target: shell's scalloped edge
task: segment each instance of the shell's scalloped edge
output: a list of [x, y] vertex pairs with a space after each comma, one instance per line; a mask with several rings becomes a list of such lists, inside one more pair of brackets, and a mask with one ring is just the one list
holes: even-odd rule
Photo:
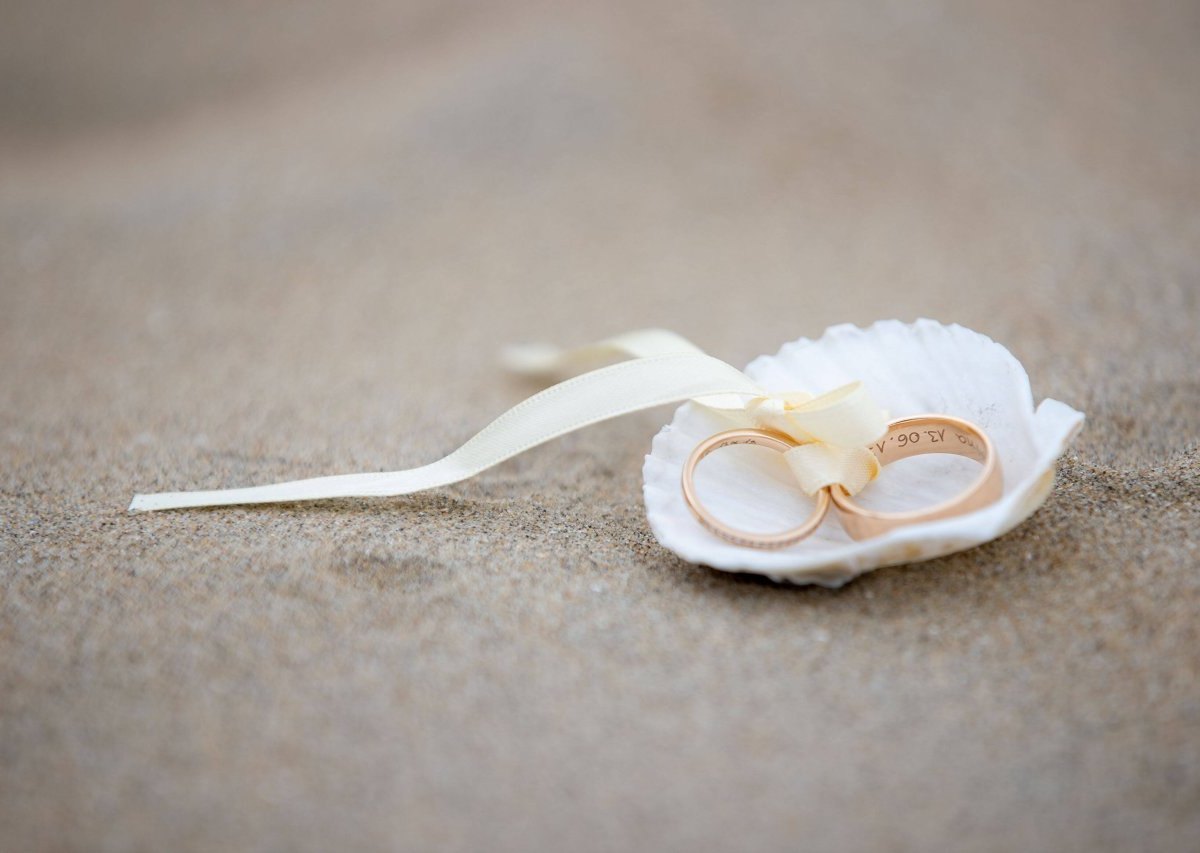
[[[1055, 463], [1082, 427], [1085, 415], [1060, 401], [1046, 398], [1028, 415], [1037, 455], [1030, 474], [1014, 484], [1001, 500], [977, 512], [949, 519], [906, 526], [874, 539], [859, 542], [833, 543], [821, 549], [799, 547], [777, 551], [760, 551], [733, 546], [704, 531], [698, 524], [683, 537], [668, 521], [678, 514], [681, 497], [672, 477], [679, 476], [667, 459], [670, 443], [678, 439], [676, 422], [690, 404], [677, 408], [674, 419], [656, 434], [644, 464], [644, 497], [648, 521], [658, 541], [682, 559], [724, 571], [760, 574], [781, 582], [838, 587], [861, 574], [877, 568], [929, 560], [972, 548], [1004, 535], [1029, 518], [1043, 504], [1053, 488]], [[983, 346], [996, 347], [1020, 370], [1010, 378], [1019, 381], [1032, 409], [1032, 395], [1027, 374], [1009, 350], [988, 337], [956, 324], [945, 325], [926, 318], [907, 324], [897, 320], [882, 320], [864, 329], [851, 324], [833, 325], [817, 340], [803, 338], [784, 345], [776, 356], [759, 356], [746, 369], [752, 375], [772, 361], [833, 339], [876, 334], [880, 331], [907, 334], [969, 334]]]

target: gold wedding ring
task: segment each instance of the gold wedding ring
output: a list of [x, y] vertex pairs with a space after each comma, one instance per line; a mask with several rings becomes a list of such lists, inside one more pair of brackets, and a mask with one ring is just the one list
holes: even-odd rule
[[1003, 489], [1002, 472], [992, 442], [980, 428], [962, 419], [944, 415], [918, 415], [891, 422], [883, 438], [868, 447], [883, 465], [918, 455], [944, 453], [966, 456], [980, 463], [983, 469], [966, 491], [945, 502], [917, 511], [888, 513], [867, 510], [857, 505], [841, 486], [832, 486], [831, 491], [834, 507], [843, 526], [854, 540], [861, 540], [881, 535], [901, 526], [920, 522], [944, 519], [976, 511], [1000, 499]]
[[720, 538], [737, 545], [762, 549], [780, 549], [794, 544], [809, 536], [821, 523], [829, 509], [831, 500], [828, 488], [818, 492], [816, 509], [802, 524], [794, 528], [776, 534], [758, 534], [735, 529], [718, 520], [701, 504], [696, 495], [694, 479], [695, 470], [701, 460], [713, 452], [726, 447], [744, 445], [765, 447], [782, 453], [797, 446], [797, 442], [785, 436], [756, 429], [736, 429], [716, 434], [699, 443], [686, 461], [682, 476], [682, 488], [685, 502], [698, 522]]
[[800, 526], [775, 534], [757, 534], [732, 528], [714, 517], [698, 500], [694, 480], [695, 470], [700, 461], [716, 450], [734, 445], [752, 445], [785, 452], [799, 444], [785, 435], [756, 429], [737, 429], [716, 434], [698, 444], [686, 461], [682, 475], [682, 490], [687, 507], [704, 527], [719, 537], [734, 544], [761, 549], [779, 549], [798, 543], [818, 529], [832, 503], [842, 525], [853, 539], [860, 540], [878, 536], [905, 525], [948, 518], [976, 511], [999, 499], [1003, 488], [1002, 472], [992, 443], [981, 429], [962, 419], [944, 415], [920, 415], [892, 421], [883, 437], [868, 448], [884, 466], [901, 459], [924, 454], [949, 453], [973, 459], [983, 465], [981, 473], [964, 492], [948, 501], [921, 510], [885, 513], [865, 509], [857, 505], [841, 486], [823, 488], [817, 493], [815, 510]]

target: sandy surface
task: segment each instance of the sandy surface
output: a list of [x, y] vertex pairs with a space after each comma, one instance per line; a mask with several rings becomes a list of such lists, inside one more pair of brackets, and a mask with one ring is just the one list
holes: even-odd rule
[[[1200, 379], [1200, 50], [1195, 3], [802, 5], [689, 3], [531, 4], [198, 4], [22, 2], [0, 33], [0, 257], [0, 848], [7, 850], [703, 850], [1194, 850], [1200, 838]], [[1002, 540], [952, 558], [876, 572], [838, 591], [783, 587], [681, 563], [653, 541], [641, 509], [640, 461], [668, 409], [570, 435], [463, 485], [412, 498], [128, 516], [133, 491], [227, 486], [423, 463], [445, 453], [531, 390], [494, 367], [499, 345], [534, 338], [573, 343], [652, 323], [672, 327], [735, 364], [832, 323], [893, 317], [957, 320], [1005, 342], [1029, 368], [1037, 395], [1060, 398], [1090, 415], [1045, 509]]]

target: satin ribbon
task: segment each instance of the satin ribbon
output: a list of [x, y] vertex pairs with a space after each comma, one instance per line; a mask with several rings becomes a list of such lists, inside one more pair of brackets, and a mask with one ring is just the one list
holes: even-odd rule
[[853, 496], [878, 475], [882, 465], [866, 446], [881, 437], [887, 430], [887, 414], [873, 402], [860, 382], [854, 382], [817, 397], [803, 392], [758, 396], [737, 407], [727, 407], [727, 401], [710, 398], [695, 401], [721, 413], [736, 426], [780, 431], [800, 444], [782, 454], [803, 491], [810, 495], [829, 485], [840, 484]]
[[769, 394], [738, 369], [706, 354], [690, 342], [670, 331], [653, 329], [618, 336], [589, 346], [566, 351], [546, 346], [509, 347], [501, 359], [512, 370], [532, 376], [574, 371], [603, 359], [628, 359], [560, 382], [513, 407], [448, 456], [429, 465], [401, 471], [322, 477], [248, 488], [135, 495], [129, 510], [135, 511], [299, 501], [344, 497], [397, 496], [460, 482], [540, 444], [600, 421], [661, 405], [692, 400], [735, 424], [782, 431], [801, 444], [784, 455], [802, 488], [810, 494], [838, 482], [854, 495], [878, 474], [879, 464], [865, 446], [880, 437], [886, 429], [886, 417], [857, 382], [816, 397], [804, 393]]

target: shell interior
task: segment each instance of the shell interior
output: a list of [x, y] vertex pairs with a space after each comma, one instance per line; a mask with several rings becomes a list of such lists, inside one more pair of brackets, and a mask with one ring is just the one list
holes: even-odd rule
[[[1056, 400], [1045, 400], [1035, 410], [1027, 372], [1009, 351], [985, 336], [960, 326], [921, 320], [911, 324], [885, 320], [864, 329], [849, 325], [834, 326], [816, 340], [802, 339], [786, 345], [776, 355], [758, 357], [745, 372], [771, 392], [804, 390], [820, 394], [858, 378], [892, 418], [925, 413], [949, 414], [970, 420], [986, 431], [996, 447], [1005, 478], [1002, 500], [978, 512], [950, 519], [910, 525], [871, 540], [853, 542], [831, 512], [815, 535], [788, 549], [769, 551], [732, 545], [705, 530], [690, 514], [682, 498], [680, 478], [684, 461], [696, 444], [729, 424], [700, 406], [685, 403], [655, 438], [643, 470], [647, 518], [659, 542], [684, 559], [723, 570], [761, 573], [779, 580], [837, 586], [863, 572], [883, 566], [929, 559], [973, 547], [1007, 533], [1040, 506], [1052, 487], [1054, 465], [1082, 424], [1083, 415]], [[814, 503], [798, 489], [779, 454], [756, 448], [730, 448], [708, 456], [697, 472], [697, 489], [706, 506], [729, 524], [755, 531], [778, 531], [794, 526], [810, 512]], [[975, 464], [957, 457], [937, 455], [911, 459], [889, 466], [859, 497], [860, 504], [882, 511], [910, 510], [946, 499], [970, 482]]]

